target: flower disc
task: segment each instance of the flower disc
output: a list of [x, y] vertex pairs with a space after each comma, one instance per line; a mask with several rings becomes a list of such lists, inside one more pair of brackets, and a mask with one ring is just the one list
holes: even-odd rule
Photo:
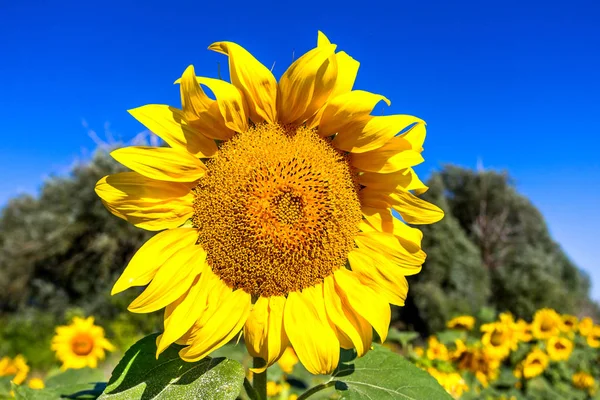
[[195, 188], [194, 214], [193, 221], [199, 232], [198, 241], [207, 252], [207, 261], [215, 274], [234, 288], [240, 288], [255, 296], [283, 295], [315, 285], [345, 264], [349, 253], [354, 247], [354, 239], [362, 217], [355, 176], [348, 164], [347, 157], [330, 145], [328, 141], [319, 137], [314, 130], [304, 128], [288, 129], [278, 125], [261, 124], [223, 144], [217, 156], [206, 163], [208, 171]]

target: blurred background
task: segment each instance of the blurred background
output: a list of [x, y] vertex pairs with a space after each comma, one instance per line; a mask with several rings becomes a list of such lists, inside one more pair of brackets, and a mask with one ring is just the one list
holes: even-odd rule
[[0, 119], [2, 123], [0, 167], [0, 355], [24, 354], [33, 368], [43, 369], [56, 363], [48, 345], [56, 325], [68, 322], [73, 315], [92, 315], [121, 350], [143, 335], [160, 330], [162, 314], [136, 315], [125, 311], [136, 290], [110, 298], [110, 289], [134, 253], [152, 234], [135, 228], [108, 213], [92, 190], [98, 178], [123, 169], [107, 155], [111, 149], [133, 143], [160, 143], [125, 111], [147, 103], [179, 104], [179, 90], [173, 83], [190, 63], [200, 75], [228, 78], [226, 57], [206, 50], [212, 42], [226, 40], [242, 44], [279, 77], [293, 60], [316, 44], [317, 30], [322, 30], [333, 42], [362, 63], [355, 88], [383, 94], [393, 102], [391, 107], [377, 106], [376, 114], [404, 113], [419, 116], [429, 123], [423, 163], [416, 169], [431, 187], [424, 197], [446, 210], [445, 220], [423, 228], [428, 259], [421, 273], [409, 279], [410, 289], [406, 307], [394, 310], [394, 327], [418, 331], [423, 336], [440, 329], [454, 315], [509, 311], [528, 320], [538, 308], [551, 307], [563, 313], [599, 318], [600, 283], [598, 229], [600, 222], [600, 165], [598, 154], [600, 123], [600, 5], [594, 1], [546, 2], [308, 2], [232, 2], [28, 1], [12, 2], [0, 0]]

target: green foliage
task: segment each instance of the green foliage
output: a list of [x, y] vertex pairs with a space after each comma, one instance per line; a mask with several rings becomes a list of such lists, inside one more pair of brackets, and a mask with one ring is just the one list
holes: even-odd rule
[[383, 400], [404, 399], [427, 399], [431, 400], [452, 399], [432, 376], [415, 366], [404, 358], [380, 345], [375, 345], [373, 349], [363, 357], [341, 362], [337, 369], [332, 376], [332, 382], [335, 382], [335, 387], [342, 400], [358, 400], [379, 399]]
[[69, 370], [54, 375], [46, 380], [44, 389], [32, 389], [24, 385], [13, 385], [12, 388], [15, 394], [16, 399], [21, 400], [58, 400], [66, 398], [83, 400], [86, 399], [96, 399], [105, 388], [105, 384], [100, 382], [104, 377], [102, 371], [96, 369], [84, 368], [83, 369]]
[[208, 398], [219, 400], [236, 399], [242, 389], [244, 378], [244, 369], [241, 364], [236, 361], [220, 358], [205, 358], [200, 361], [191, 363], [181, 360], [178, 353], [182, 346], [173, 345], [156, 359], [156, 341], [157, 335], [151, 335], [142, 339], [129, 349], [115, 369], [106, 389], [99, 399], [103, 400], [136, 399], [141, 399]]

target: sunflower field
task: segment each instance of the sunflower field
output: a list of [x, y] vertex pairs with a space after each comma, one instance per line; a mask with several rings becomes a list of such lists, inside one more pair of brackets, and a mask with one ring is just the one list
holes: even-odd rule
[[470, 171], [448, 165], [423, 182], [414, 168], [423, 162], [427, 123], [418, 117], [404, 114], [378, 115], [375, 106], [392, 103], [385, 96], [353, 88], [361, 64], [318, 31], [315, 47], [293, 61], [279, 79], [246, 49], [234, 42], [215, 42], [208, 47], [228, 61], [230, 81], [199, 75], [190, 64], [175, 82], [181, 105], [147, 104], [128, 110], [147, 130], [151, 139], [99, 150], [90, 163], [76, 166], [69, 177], [49, 180], [38, 197], [15, 198], [2, 212], [0, 229], [0, 397], [23, 399], [219, 399], [226, 400], [385, 399], [591, 399], [598, 395], [600, 331], [598, 305], [589, 298], [590, 279], [574, 265], [551, 236], [539, 211], [517, 191], [506, 174], [493, 171]]

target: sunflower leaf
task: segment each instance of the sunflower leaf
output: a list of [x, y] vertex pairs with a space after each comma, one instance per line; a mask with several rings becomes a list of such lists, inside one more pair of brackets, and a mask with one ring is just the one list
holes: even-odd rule
[[173, 345], [156, 358], [156, 343], [157, 333], [141, 339], [128, 350], [113, 372], [106, 388], [98, 400], [130, 400], [135, 399], [154, 400], [184, 398], [208, 398], [218, 400], [236, 399], [242, 389], [244, 378], [244, 369], [239, 362], [223, 358], [207, 358], [193, 363], [182, 361], [178, 353], [182, 346]]
[[407, 400], [415, 399], [442, 400], [452, 399], [449, 394], [445, 391], [431, 375], [417, 367], [403, 357], [379, 345], [374, 345], [374, 349], [368, 352], [365, 356], [341, 363], [333, 374], [332, 379], [338, 392], [341, 396], [340, 400], [367, 400], [371, 399], [386, 400], [402, 399]]

